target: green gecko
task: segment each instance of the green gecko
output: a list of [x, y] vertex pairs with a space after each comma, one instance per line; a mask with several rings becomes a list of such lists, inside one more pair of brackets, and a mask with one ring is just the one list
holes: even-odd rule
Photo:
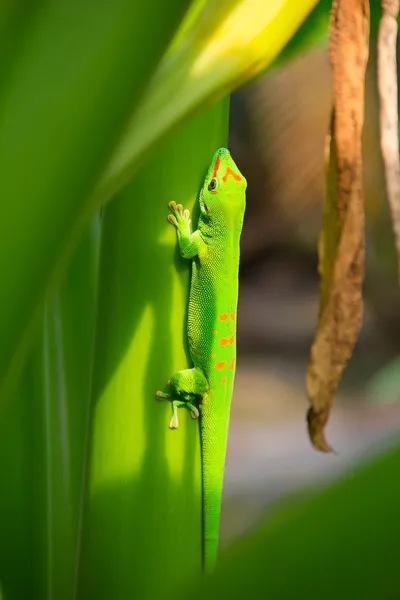
[[172, 401], [172, 417], [169, 428], [178, 428], [177, 408], [183, 406], [189, 409], [193, 418], [200, 418], [200, 428], [202, 467], [203, 570], [208, 573], [213, 571], [217, 557], [219, 525], [230, 410], [236, 364], [236, 318], [238, 298], [238, 276], [241, 234], [246, 202], [245, 192], [247, 184], [227, 149], [221, 148], [214, 155], [199, 196], [200, 212], [198, 229], [191, 234], [190, 210], [184, 210], [181, 204], [168, 203], [172, 213], [167, 217], [176, 229], [178, 243], [182, 257], [192, 260], [192, 272], [187, 327], [189, 346], [193, 368], [175, 372], [167, 383], [172, 390], [168, 393], [157, 391], [157, 398]]

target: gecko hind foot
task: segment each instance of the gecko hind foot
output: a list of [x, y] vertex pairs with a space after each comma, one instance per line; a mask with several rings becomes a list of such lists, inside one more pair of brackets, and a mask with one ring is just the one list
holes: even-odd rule
[[172, 400], [172, 408], [173, 414], [169, 426], [171, 429], [175, 429], [179, 427], [178, 414], [178, 408], [183, 407], [187, 408], [190, 412], [193, 419], [199, 418], [199, 412], [197, 408], [192, 404], [188, 402], [179, 400]]
[[201, 403], [205, 395], [208, 391], [209, 385], [203, 373], [200, 369], [195, 367], [175, 372], [169, 379], [168, 384], [170, 389], [168, 392], [156, 391], [156, 398], [159, 400], [166, 400], [171, 402], [172, 410], [172, 417], [170, 423], [170, 428], [175, 429], [179, 426], [178, 417], [178, 408], [182, 407], [188, 409], [193, 419], [199, 418], [200, 413], [197, 405]]
[[189, 410], [192, 418], [195, 419], [199, 418], [199, 411], [195, 405], [189, 402], [180, 400], [174, 400], [172, 395], [158, 390], [156, 393], [157, 400], [167, 400], [171, 402], [173, 414], [169, 426], [171, 429], [175, 429], [179, 427], [178, 414], [177, 408], [184, 407]]

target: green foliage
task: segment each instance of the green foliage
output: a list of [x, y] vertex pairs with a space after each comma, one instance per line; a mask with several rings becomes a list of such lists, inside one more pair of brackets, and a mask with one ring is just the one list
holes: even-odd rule
[[[173, 199], [192, 208], [205, 170], [216, 147], [227, 144], [228, 92], [270, 66], [311, 10], [317, 0], [286, 0], [280, 4], [256, 0], [194, 0], [180, 28], [176, 30], [190, 2], [182, 0], [135, 2], [120, 0], [112, 3], [5, 0], [0, 13], [0, 188], [3, 230], [0, 239], [0, 275], [2, 283], [0, 306], [0, 470], [3, 486], [0, 498], [0, 589], [5, 599], [150, 598], [177, 594], [198, 576], [200, 565], [200, 480], [198, 426], [184, 412], [178, 432], [168, 431], [169, 406], [157, 403], [154, 395], [174, 369], [188, 362], [184, 328], [189, 267], [177, 255], [174, 232], [167, 222], [167, 203]], [[261, 571], [254, 554], [268, 546], [269, 558], [261, 565], [274, 564], [273, 547], [286, 539], [285, 518], [278, 518], [271, 543], [269, 530], [261, 534], [262, 542], [249, 540], [238, 553], [252, 558], [255, 582]], [[301, 528], [293, 518], [293, 531], [305, 534], [313, 515], [303, 510]], [[313, 41], [312, 28], [299, 33], [297, 51]], [[228, 555], [214, 581], [230, 581]], [[247, 575], [233, 561], [238, 580]], [[101, 222], [97, 208], [114, 199], [103, 211]], [[322, 512], [330, 496], [318, 500]], [[253, 575], [247, 557], [243, 563]], [[293, 579], [299, 576], [293, 561]], [[328, 15], [320, 11], [321, 23]]]
[[[154, 0], [141, 4], [122, 0], [97, 10], [95, 0], [72, 1], [61, 11], [55, 3], [39, 0], [13, 40], [15, 57], [0, 74], [5, 82], [0, 95], [0, 194], [4, 199], [2, 220], [8, 223], [7, 234], [0, 239], [0, 276], [7, 291], [0, 300], [0, 404], [5, 402], [18, 376], [44, 305], [46, 294], [54, 290], [77, 243], [95, 210], [108, 201], [127, 183], [161, 138], [172, 133], [184, 119], [222, 97], [240, 83], [257, 74], [273, 60], [314, 5], [317, 0], [287, 1], [278, 6], [258, 0], [209, 0], [185, 36], [177, 32], [178, 45], [174, 42], [149, 82], [151, 73], [170, 39], [188, 0], [173, 0], [160, 4]], [[19, 22], [10, 8], [11, 23]], [[124, 134], [115, 148], [116, 143], [127, 120]]]
[[[1, 221], [8, 224], [0, 240], [0, 276], [4, 290], [0, 302], [0, 375], [4, 397], [12, 370], [20, 367], [33, 322], [39, 320], [49, 286], [54, 286], [54, 270], [60, 261], [67, 259], [91, 213], [82, 209], [84, 201], [100, 174], [116, 142], [133, 103], [137, 103], [144, 87], [161, 56], [187, 4], [187, 0], [174, 0], [161, 4], [155, 0], [143, 3], [120, 0], [99, 6], [95, 0], [74, 0], [61, 5], [54, 2], [38, 1], [29, 22], [16, 31], [12, 59], [0, 75], [0, 173], [2, 206]], [[140, 54], [141, 60], [131, 60]], [[146, 26], [153, 21], [151, 30]]]
[[[267, 597], [271, 600], [290, 600], [294, 598], [315, 598], [352, 600], [356, 598], [367, 600], [398, 598], [400, 594], [398, 574], [398, 509], [400, 501], [400, 485], [396, 476], [400, 467], [400, 449], [390, 450], [369, 466], [359, 468], [307, 501], [291, 500], [278, 510], [253, 534], [225, 553], [215, 575], [191, 587], [190, 598], [194, 600], [228, 597], [232, 599]], [[187, 592], [180, 597], [188, 598]]]
[[25, 369], [17, 391], [6, 405], [0, 420], [0, 467], [6, 492], [0, 496], [0, 579], [7, 598], [46, 598], [69, 599], [73, 597], [79, 519], [88, 417], [93, 340], [95, 320], [95, 301], [100, 223], [97, 216], [88, 229], [68, 270], [64, 281], [52, 302], [47, 303], [43, 317], [41, 334]]

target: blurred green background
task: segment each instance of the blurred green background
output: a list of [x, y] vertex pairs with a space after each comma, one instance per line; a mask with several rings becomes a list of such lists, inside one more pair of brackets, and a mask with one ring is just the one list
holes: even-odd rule
[[[324, 194], [323, 163], [332, 92], [328, 49], [329, 1], [306, 0], [182, 0], [100, 3], [91, 1], [5, 0], [0, 11], [0, 276], [2, 284], [0, 298], [0, 597], [6, 600], [34, 599], [208, 597], [331, 598], [400, 598], [396, 574], [399, 502], [397, 432], [400, 422], [398, 344], [399, 325], [396, 263], [380, 156], [376, 80], [376, 37], [379, 15], [378, 3], [371, 3], [371, 51], [366, 83], [366, 113], [363, 140], [368, 243], [364, 326], [342, 384], [328, 429], [337, 456], [317, 455], [306, 437], [304, 375], [318, 312], [317, 244]], [[185, 413], [179, 431], [169, 432], [169, 406], [155, 402], [155, 391], [164, 385], [171, 372], [190, 363], [184, 329], [190, 266], [178, 256], [174, 232], [165, 219], [171, 199], [193, 209], [204, 173], [216, 148], [227, 145], [248, 182], [248, 205], [242, 239], [238, 343], [239, 356], [229, 438], [221, 528], [221, 564], [213, 577], [200, 580], [201, 550], [200, 461], [198, 427]]]

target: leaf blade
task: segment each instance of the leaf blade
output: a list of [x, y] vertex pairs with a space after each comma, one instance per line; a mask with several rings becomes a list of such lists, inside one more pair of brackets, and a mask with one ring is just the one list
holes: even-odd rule
[[[160, 7], [156, 0], [141, 3], [119, 0], [112, 4], [103, 3], [101, 8], [92, 0], [83, 3], [75, 0], [67, 3], [45, 1], [38, 3], [23, 31], [16, 55], [10, 63], [10, 69], [0, 73], [0, 216], [3, 227], [0, 239], [0, 278], [4, 292], [0, 296], [0, 380], [7, 396], [9, 380], [22, 366], [34, 327], [39, 322], [47, 291], [55, 286], [62, 254], [66, 263], [92, 213], [85, 205], [84, 201], [98, 177], [121, 130], [132, 103], [137, 101], [151, 73], [169, 41], [188, 0], [174, 0]], [[142, 35], [156, 13], [151, 35]]]

